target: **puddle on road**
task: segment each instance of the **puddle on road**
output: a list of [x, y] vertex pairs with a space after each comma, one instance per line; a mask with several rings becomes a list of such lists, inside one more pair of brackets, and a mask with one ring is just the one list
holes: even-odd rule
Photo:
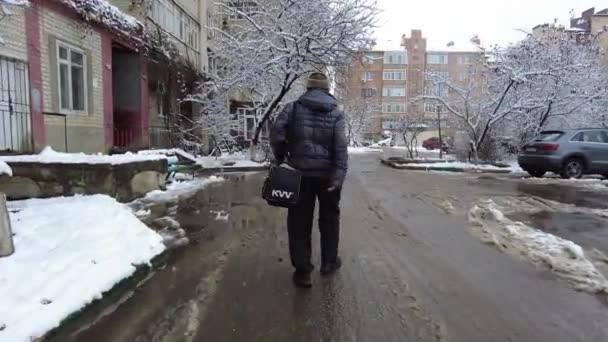
[[587, 249], [595, 248], [603, 252], [608, 253], [608, 221], [602, 219], [597, 217], [582, 213], [540, 211], [531, 213], [521, 212], [508, 213], [506, 216], [515, 221], [520, 221], [532, 227], [543, 231], [572, 241]]

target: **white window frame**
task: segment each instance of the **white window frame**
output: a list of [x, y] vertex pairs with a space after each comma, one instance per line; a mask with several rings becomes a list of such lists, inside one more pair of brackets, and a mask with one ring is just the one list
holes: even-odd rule
[[[56, 46], [56, 58], [58, 97], [58, 107], [60, 113], [73, 114], [84, 114], [88, 113], [88, 84], [87, 55], [85, 51], [70, 44], [63, 42], [57, 41]], [[82, 62], [82, 66], [76, 65], [77, 66], [82, 67], [83, 73], [83, 104], [84, 106], [82, 110], [73, 110], [73, 95], [72, 72], [71, 52], [75, 52], [81, 54], [83, 58]], [[68, 86], [69, 90], [68, 99], [70, 108], [64, 108], [62, 105], [61, 72], [61, 64], [68, 66]], [[67, 60], [60, 58], [60, 49], [63, 48], [67, 50]]]
[[[237, 12], [237, 10], [247, 15], [250, 15], [258, 9], [257, 5], [254, 1], [246, 0], [230, 0], [226, 2], [228, 7], [231, 7], [225, 9], [225, 13], [230, 20], [241, 20], [246, 19], [242, 15]], [[238, 4], [237, 7], [233, 5]]]
[[406, 104], [404, 103], [383, 103], [382, 108], [382, 112], [384, 113], [397, 114], [401, 114], [406, 113]]
[[183, 9], [170, 0], [153, 0], [152, 5], [152, 9], [149, 17], [165, 31], [187, 46], [197, 51], [199, 47], [199, 40], [201, 29], [201, 25], [189, 14]]
[[362, 74], [362, 81], [372, 81], [373, 79], [373, 72], [369, 71], [364, 71]]
[[[404, 87], [383, 87], [383, 97], [405, 97], [407, 93], [406, 88]], [[398, 95], [394, 94], [398, 92]]]
[[367, 98], [371, 97], [375, 97], [377, 94], [377, 89], [375, 88], [362, 88], [362, 92], [361, 92], [363, 97]]
[[383, 72], [383, 80], [400, 81], [404, 81], [407, 79], [406, 70], [402, 70], [396, 69], [398, 70], [392, 70], [388, 69]]
[[446, 54], [429, 53], [427, 56], [427, 64], [440, 65], [447, 65], [448, 63], [448, 55]]
[[424, 112], [427, 113], [445, 113], [448, 111], [447, 110], [444, 105], [441, 104], [436, 102], [425, 102], [424, 105]]
[[[406, 65], [408, 60], [407, 59], [407, 52], [405, 51], [386, 51], [384, 55], [384, 64], [393, 65]], [[397, 57], [395, 62], [394, 57]], [[400, 57], [402, 58], [397, 58]]]
[[449, 78], [449, 72], [445, 71], [426, 71], [425, 74], [425, 80], [429, 81], [433, 81], [437, 79], [442, 80], [448, 80]]

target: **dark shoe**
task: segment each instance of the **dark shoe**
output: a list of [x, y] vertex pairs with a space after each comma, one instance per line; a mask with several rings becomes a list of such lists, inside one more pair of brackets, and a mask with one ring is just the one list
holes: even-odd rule
[[321, 272], [321, 275], [327, 276], [332, 274], [336, 272], [337, 270], [341, 268], [342, 264], [341, 260], [338, 256], [335, 261], [335, 262], [322, 265], [320, 272]]
[[308, 272], [300, 272], [296, 271], [293, 275], [293, 281], [296, 287], [303, 288], [311, 288], [312, 286], [311, 274]]

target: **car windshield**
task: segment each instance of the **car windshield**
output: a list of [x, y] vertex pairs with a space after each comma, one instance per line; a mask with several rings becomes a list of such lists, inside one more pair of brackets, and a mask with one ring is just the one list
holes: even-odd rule
[[539, 142], [552, 141], [550, 142], [557, 141], [564, 133], [562, 132], [541, 132], [534, 140], [534, 141]]

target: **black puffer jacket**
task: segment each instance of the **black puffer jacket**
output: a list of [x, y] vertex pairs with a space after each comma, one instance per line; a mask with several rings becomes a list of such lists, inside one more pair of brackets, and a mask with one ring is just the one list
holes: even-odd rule
[[344, 114], [337, 109], [337, 100], [327, 91], [323, 89], [310, 89], [295, 102], [287, 105], [275, 120], [270, 135], [270, 143], [277, 161], [281, 162], [287, 159], [288, 164], [303, 172], [303, 176], [327, 178], [329, 182], [328, 186], [341, 187], [346, 175], [348, 158]]

